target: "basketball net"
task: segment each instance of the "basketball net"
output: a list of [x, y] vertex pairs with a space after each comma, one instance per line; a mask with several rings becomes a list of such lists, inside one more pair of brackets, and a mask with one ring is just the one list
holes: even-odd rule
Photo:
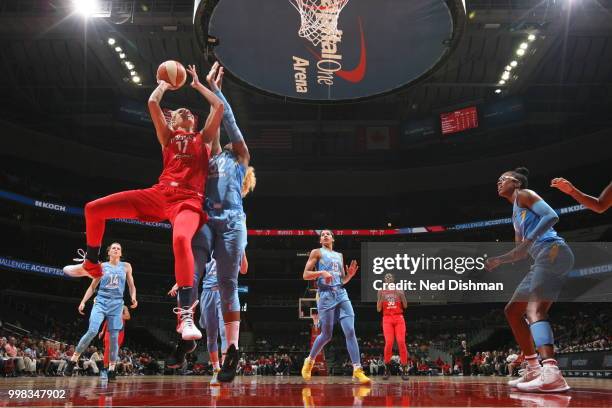
[[323, 37], [329, 37], [334, 38], [338, 37], [341, 33], [337, 28], [340, 11], [345, 7], [349, 0], [289, 0], [292, 6], [300, 13], [301, 21], [301, 25], [298, 33], [300, 37], [308, 39], [315, 47], [322, 41]]

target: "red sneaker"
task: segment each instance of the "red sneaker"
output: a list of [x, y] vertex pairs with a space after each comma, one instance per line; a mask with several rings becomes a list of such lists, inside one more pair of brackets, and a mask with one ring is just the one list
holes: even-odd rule
[[83, 262], [78, 264], [72, 265], [68, 265], [63, 268], [63, 272], [67, 275], [73, 277], [83, 277], [87, 276], [93, 279], [101, 277], [103, 275], [102, 272], [101, 264], [97, 263], [93, 263], [88, 260], [84, 260]]
[[83, 264], [83, 267], [89, 276], [95, 279], [95, 278], [99, 278], [103, 276], [102, 267], [100, 263], [94, 263], [86, 259], [85, 260]]

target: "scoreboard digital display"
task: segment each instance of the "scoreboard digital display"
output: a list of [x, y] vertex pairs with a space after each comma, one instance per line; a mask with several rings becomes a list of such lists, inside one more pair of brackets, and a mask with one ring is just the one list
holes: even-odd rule
[[468, 129], [477, 128], [478, 126], [477, 110], [475, 106], [473, 106], [447, 113], [440, 114], [441, 122], [441, 126], [442, 134], [445, 135], [460, 132]]

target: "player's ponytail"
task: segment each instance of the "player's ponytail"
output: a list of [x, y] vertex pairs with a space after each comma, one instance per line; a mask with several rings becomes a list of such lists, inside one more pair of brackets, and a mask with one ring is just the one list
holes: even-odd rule
[[243, 198], [248, 194], [253, 191], [256, 185], [256, 179], [254, 167], [250, 166], [249, 166], [246, 171], [242, 184], [241, 195]]

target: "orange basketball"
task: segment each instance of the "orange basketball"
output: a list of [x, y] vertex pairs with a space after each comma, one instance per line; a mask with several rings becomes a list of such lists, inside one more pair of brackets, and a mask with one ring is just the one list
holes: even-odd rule
[[186, 71], [183, 65], [175, 60], [169, 60], [162, 63], [158, 68], [156, 76], [158, 80], [162, 80], [169, 83], [174, 91], [184, 85], [187, 76]]

